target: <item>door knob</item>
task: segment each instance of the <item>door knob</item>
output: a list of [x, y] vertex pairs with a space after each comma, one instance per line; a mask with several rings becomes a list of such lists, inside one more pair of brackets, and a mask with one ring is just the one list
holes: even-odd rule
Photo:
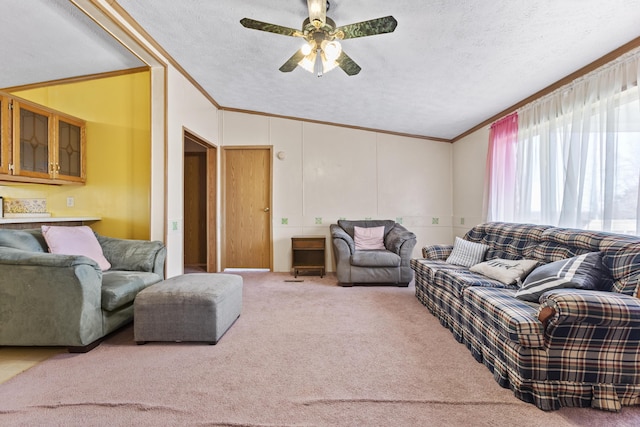
[[269, 212], [270, 208], [269, 207], [265, 207], [267, 208], [264, 208], [264, 212]]

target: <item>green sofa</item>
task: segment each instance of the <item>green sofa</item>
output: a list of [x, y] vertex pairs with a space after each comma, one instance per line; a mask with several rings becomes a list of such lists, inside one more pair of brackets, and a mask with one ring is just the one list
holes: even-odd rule
[[166, 250], [163, 242], [120, 239], [96, 235], [105, 257], [112, 264], [110, 269], [103, 272], [94, 260], [84, 256], [52, 254], [48, 252], [48, 247], [40, 229], [18, 230], [0, 229], [0, 346], [66, 346], [70, 352], [85, 352], [91, 350], [109, 333], [132, 321], [135, 295], [143, 289], [164, 279], [164, 269]]

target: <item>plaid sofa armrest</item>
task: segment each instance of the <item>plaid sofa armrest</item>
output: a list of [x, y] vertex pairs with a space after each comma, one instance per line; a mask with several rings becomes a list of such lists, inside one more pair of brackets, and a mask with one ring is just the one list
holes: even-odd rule
[[453, 245], [429, 245], [431, 246], [426, 246], [422, 248], [422, 252], [423, 258], [427, 259], [436, 260], [441, 260], [445, 261], [451, 253], [453, 249]]
[[611, 327], [640, 327], [640, 299], [627, 295], [610, 292], [572, 289], [561, 289], [544, 293], [541, 297], [540, 302], [539, 313], [549, 313], [549, 308], [553, 310], [553, 314], [547, 319], [550, 324], [555, 325], [575, 323], [585, 323], [595, 325]]

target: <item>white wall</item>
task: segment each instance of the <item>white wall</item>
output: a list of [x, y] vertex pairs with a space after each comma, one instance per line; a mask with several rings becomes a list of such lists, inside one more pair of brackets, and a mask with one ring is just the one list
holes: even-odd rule
[[167, 232], [166, 236], [167, 256], [166, 269], [168, 278], [183, 273], [183, 243], [183, 163], [183, 132], [185, 128], [213, 145], [218, 145], [218, 111], [182, 74], [172, 67], [168, 65], [167, 80], [167, 137], [166, 160], [166, 192]]
[[461, 236], [474, 226], [484, 221], [483, 214], [483, 199], [485, 172], [489, 135], [489, 127], [487, 126], [457, 141], [453, 145], [453, 230], [454, 236]]
[[213, 145], [218, 144], [218, 112], [214, 105], [190, 82], [177, 70], [171, 65], [169, 60], [126, 19], [119, 15], [109, 0], [76, 0], [77, 4], [97, 22], [114, 35], [124, 45], [149, 65], [152, 69], [152, 83], [151, 104], [152, 124], [151, 129], [152, 149], [151, 218], [151, 239], [164, 240], [167, 248], [166, 276], [171, 277], [183, 273], [183, 130], [187, 129]]
[[[452, 195], [452, 144], [326, 125], [221, 110], [220, 130], [221, 145], [269, 145], [273, 147], [273, 229], [274, 271], [289, 271], [291, 266], [291, 237], [295, 235], [325, 235], [327, 239], [327, 264], [329, 271], [335, 270], [328, 227], [340, 218], [355, 219], [390, 219], [399, 220], [419, 237], [413, 256], [419, 256], [423, 245], [451, 241]], [[284, 160], [276, 158], [279, 152], [284, 152]], [[439, 224], [433, 224], [435, 218]]]

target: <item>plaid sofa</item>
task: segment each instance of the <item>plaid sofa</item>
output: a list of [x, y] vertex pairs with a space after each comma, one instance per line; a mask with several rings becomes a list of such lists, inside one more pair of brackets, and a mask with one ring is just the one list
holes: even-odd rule
[[493, 222], [479, 225], [466, 232], [464, 239], [489, 245], [486, 259], [532, 259], [547, 263], [589, 252], [601, 251], [603, 262], [612, 277], [606, 291], [567, 289], [547, 291], [536, 304], [515, 298], [517, 284], [508, 286], [459, 266], [445, 263], [454, 246], [440, 245], [423, 247], [423, 259], [411, 259], [411, 267], [415, 273], [416, 297], [450, 330], [458, 341], [465, 344], [476, 359], [487, 366], [501, 386], [510, 388], [519, 399], [532, 403], [542, 410], [555, 410], [561, 407], [589, 407], [618, 412], [622, 406], [640, 405], [640, 300], [637, 295], [640, 284], [640, 237], [538, 225]]

